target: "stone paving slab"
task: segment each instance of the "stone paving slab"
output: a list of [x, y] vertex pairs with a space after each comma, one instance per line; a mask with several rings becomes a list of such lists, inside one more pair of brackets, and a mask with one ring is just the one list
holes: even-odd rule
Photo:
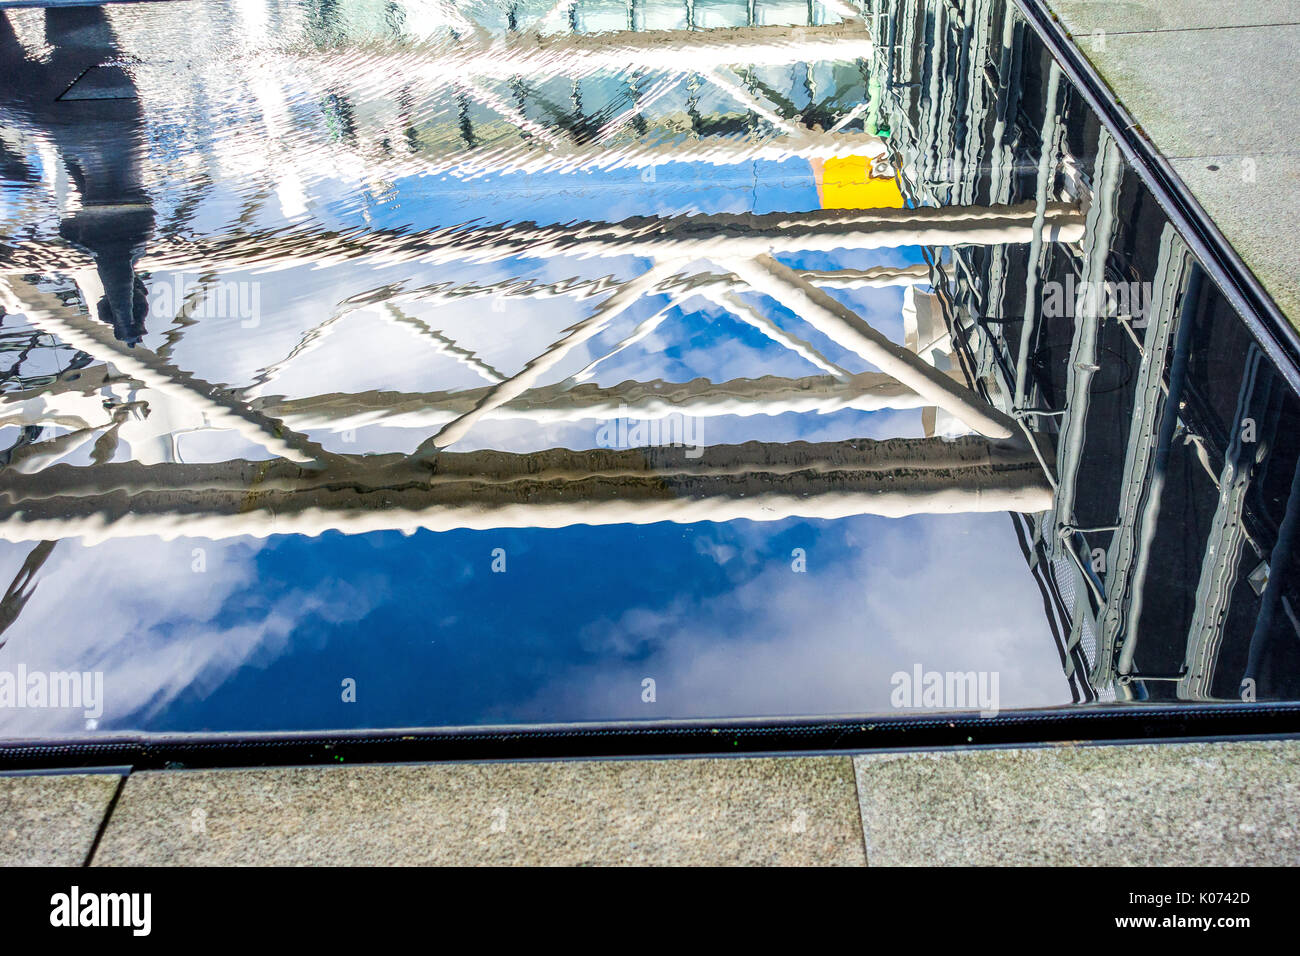
[[866, 756], [855, 757], [867, 852], [871, 865], [1300, 865], [1300, 741], [1265, 742], [1044, 748]]
[[1176, 159], [1170, 163], [1244, 261], [1248, 263], [1284, 313], [1300, 324], [1300, 249], [1296, 242], [1300, 220], [1300, 152], [1246, 157], [1239, 154]]
[[1300, 80], [1300, 25], [1108, 35], [1102, 49], [1077, 37], [1076, 42], [1129, 112], [1166, 157], [1225, 155], [1247, 156], [1296, 150], [1295, 128], [1300, 114], [1293, 97]]
[[[1291, 0], [1223, 4], [1207, 0], [1137, 0], [1109, 4], [1094, 0], [1050, 0], [1050, 6], [1112, 91], [1162, 153], [1293, 324], [1300, 328], [1300, 253], [1296, 249], [1294, 184], [1300, 177], [1300, 149], [1295, 138], [1300, 112], [1294, 93], [1300, 85], [1300, 5]], [[1242, 180], [1245, 164], [1253, 166], [1255, 186]]]
[[1103, 30], [1109, 33], [1167, 30], [1189, 30], [1235, 26], [1290, 24], [1300, 22], [1300, 5], [1293, 0], [1236, 0], [1232, 3], [1221, 0], [1049, 0], [1050, 7], [1071, 34], [1083, 34]]
[[95, 856], [94, 865], [519, 864], [718, 864], [863, 865], [864, 853], [850, 757], [666, 760], [148, 772], [130, 776]]
[[78, 866], [84, 864], [120, 779], [118, 774], [84, 774], [12, 776], [0, 777], [0, 866]]

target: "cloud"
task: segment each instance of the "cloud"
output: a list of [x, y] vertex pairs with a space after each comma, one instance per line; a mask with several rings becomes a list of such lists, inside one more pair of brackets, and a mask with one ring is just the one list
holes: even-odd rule
[[[1006, 515], [997, 515], [921, 516], [898, 520], [859, 518], [824, 524], [822, 537], [807, 544], [808, 573], [794, 573], [789, 562], [767, 562], [747, 581], [721, 594], [628, 609], [620, 617], [593, 625], [583, 635], [588, 647], [607, 656], [601, 663], [573, 669], [556, 678], [513, 716], [522, 720], [560, 711], [573, 720], [877, 713], [890, 711], [890, 675], [920, 663], [925, 670], [998, 671], [1003, 709], [1068, 703], [1070, 695], [1033, 581], [1025, 567]], [[652, 708], [640, 700], [641, 679], [655, 678], [658, 699]]]
[[[30, 671], [103, 671], [106, 704], [101, 729], [138, 727], [184, 692], [206, 696], [242, 667], [264, 665], [287, 651], [294, 632], [313, 616], [332, 622], [360, 620], [383, 595], [381, 589], [356, 587], [340, 581], [319, 581], [312, 588], [288, 587], [278, 591], [259, 580], [257, 556], [267, 545], [267, 541], [184, 539], [166, 543], [151, 539], [121, 539], [86, 548], [77, 539], [59, 542], [41, 574], [33, 597], [9, 631], [0, 656], [0, 670], [14, 671], [20, 662]], [[27, 736], [74, 732], [84, 728], [80, 710], [0, 709], [0, 736]], [[4, 568], [8, 571], [20, 564], [29, 546], [4, 545]]]

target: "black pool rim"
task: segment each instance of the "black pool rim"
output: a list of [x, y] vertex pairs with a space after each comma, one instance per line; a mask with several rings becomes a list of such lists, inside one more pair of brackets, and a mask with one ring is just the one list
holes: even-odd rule
[[[858, 753], [877, 751], [1300, 737], [1300, 702], [1077, 705], [1067, 708], [1017, 711], [988, 718], [966, 713], [899, 716], [581, 724], [299, 733], [148, 735], [104, 735], [92, 738], [0, 741], [0, 774], [68, 770], [143, 770], [543, 759]], [[1071, 40], [1044, 0], [1013, 0], [1046, 47], [1105, 126], [1223, 295], [1238, 311], [1279, 373], [1300, 393], [1300, 336], [1191, 193]], [[60, 5], [46, 0], [0, 1], [0, 7]]]
[[1198, 705], [1091, 705], [1010, 713], [988, 718], [969, 713], [797, 720], [740, 720], [510, 726], [370, 731], [196, 735], [110, 735], [89, 739], [0, 742], [0, 773], [64, 770], [155, 770], [558, 759], [801, 755], [1033, 746], [1063, 746], [1170, 741], [1300, 737], [1300, 702], [1232, 703]]

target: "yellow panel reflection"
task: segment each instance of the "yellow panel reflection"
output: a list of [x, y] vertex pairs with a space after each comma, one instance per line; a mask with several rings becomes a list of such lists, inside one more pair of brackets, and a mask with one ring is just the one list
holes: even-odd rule
[[879, 162], [863, 155], [810, 161], [822, 209], [852, 209], [903, 208], [905, 203], [891, 167], [886, 176], [873, 176], [873, 164]]

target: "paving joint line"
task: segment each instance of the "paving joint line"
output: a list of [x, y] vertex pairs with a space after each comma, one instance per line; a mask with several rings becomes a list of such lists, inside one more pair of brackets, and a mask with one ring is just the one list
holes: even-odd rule
[[129, 771], [120, 776], [115, 790], [106, 807], [98, 828], [82, 865], [83, 868], [88, 868], [92, 865], [94, 857], [100, 845], [103, 836], [109, 824], [130, 773]]

